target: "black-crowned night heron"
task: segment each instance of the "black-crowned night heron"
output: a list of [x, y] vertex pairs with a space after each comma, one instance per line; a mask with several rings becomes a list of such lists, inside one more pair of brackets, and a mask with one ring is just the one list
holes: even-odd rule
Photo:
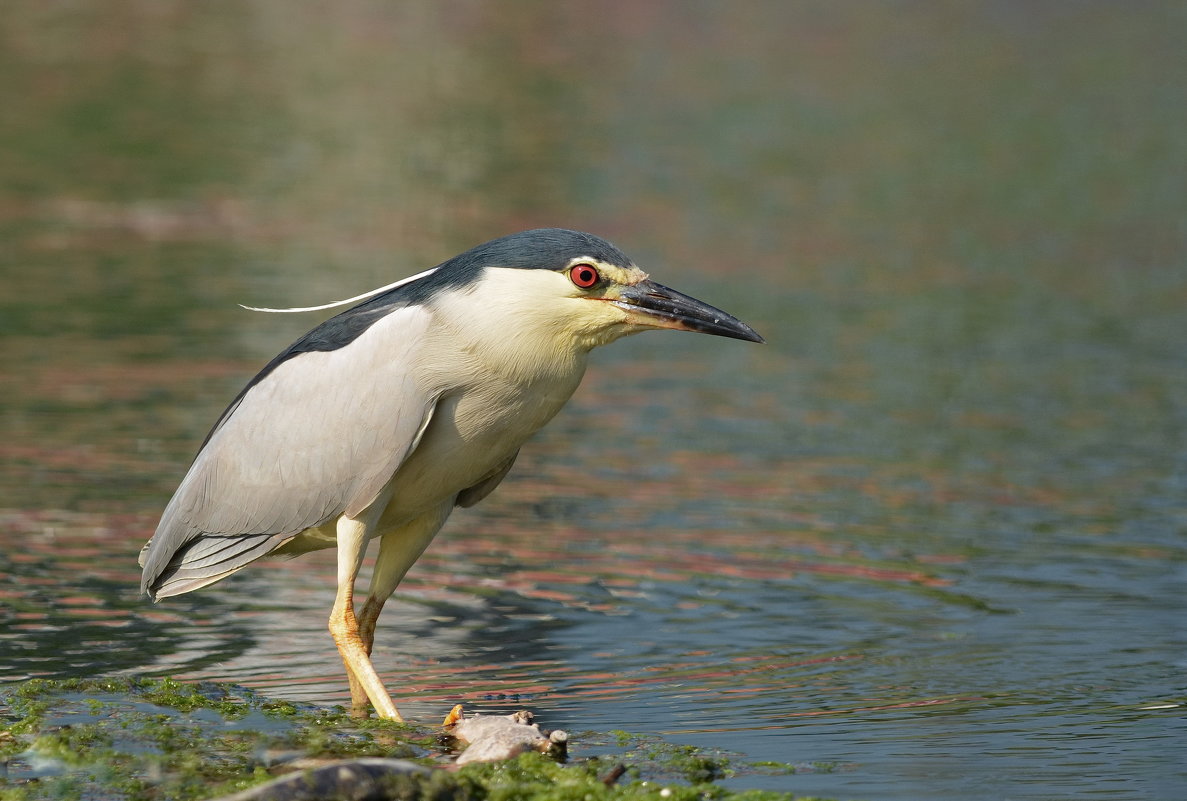
[[[370, 661], [375, 624], [383, 605], [456, 506], [470, 507], [488, 495], [508, 473], [522, 445], [557, 413], [580, 384], [590, 349], [643, 330], [669, 328], [762, 342], [757, 332], [729, 314], [654, 282], [613, 245], [591, 234], [542, 228], [486, 242], [430, 270], [359, 297], [317, 309], [363, 301], [322, 323], [271, 360], [245, 387], [215, 423], [141, 554], [142, 590], [155, 600], [194, 590], [224, 578], [264, 555], [295, 555], [323, 548], [337, 547], [337, 591], [328, 626], [346, 667], [354, 710], [365, 714], [368, 699], [382, 718], [401, 719]], [[367, 599], [356, 618], [353, 585], [369, 540], [381, 540]]]

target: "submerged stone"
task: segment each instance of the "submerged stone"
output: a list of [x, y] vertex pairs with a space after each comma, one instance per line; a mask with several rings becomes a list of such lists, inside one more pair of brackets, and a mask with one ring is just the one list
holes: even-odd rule
[[408, 760], [377, 758], [356, 759], [331, 761], [320, 766], [285, 775], [258, 786], [222, 797], [216, 801], [320, 801], [324, 799], [381, 799], [399, 797], [401, 783], [407, 789], [419, 788], [420, 783], [409, 777], [426, 777], [433, 772], [428, 768]]

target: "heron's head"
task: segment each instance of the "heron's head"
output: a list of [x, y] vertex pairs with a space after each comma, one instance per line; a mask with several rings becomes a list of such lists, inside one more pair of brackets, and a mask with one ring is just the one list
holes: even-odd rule
[[590, 234], [560, 229], [539, 229], [518, 233], [486, 243], [442, 265], [442, 271], [459, 277], [457, 283], [439, 297], [457, 319], [484, 336], [583, 351], [634, 333], [658, 328], [697, 332], [757, 342], [764, 340], [749, 326], [722, 310], [655, 282], [611, 243]]

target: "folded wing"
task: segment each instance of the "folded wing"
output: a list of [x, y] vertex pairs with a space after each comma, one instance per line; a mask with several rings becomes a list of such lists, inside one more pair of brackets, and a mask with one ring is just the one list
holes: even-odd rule
[[345, 512], [356, 514], [372, 502], [416, 445], [431, 417], [437, 398], [414, 379], [414, 369], [431, 317], [423, 305], [397, 307], [330, 349], [287, 350], [258, 376], [219, 420], [165, 510], [152, 540], [142, 554], [142, 590], [157, 598], [184, 593], [218, 580], [282, 545], [298, 533], [331, 520]]

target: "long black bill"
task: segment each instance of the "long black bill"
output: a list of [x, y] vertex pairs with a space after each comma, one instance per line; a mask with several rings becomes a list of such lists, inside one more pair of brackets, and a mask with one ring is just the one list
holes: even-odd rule
[[623, 287], [617, 300], [618, 305], [638, 314], [640, 323], [659, 327], [698, 332], [760, 343], [765, 341], [756, 331], [730, 314], [694, 298], [649, 280], [645, 280], [636, 284]]

